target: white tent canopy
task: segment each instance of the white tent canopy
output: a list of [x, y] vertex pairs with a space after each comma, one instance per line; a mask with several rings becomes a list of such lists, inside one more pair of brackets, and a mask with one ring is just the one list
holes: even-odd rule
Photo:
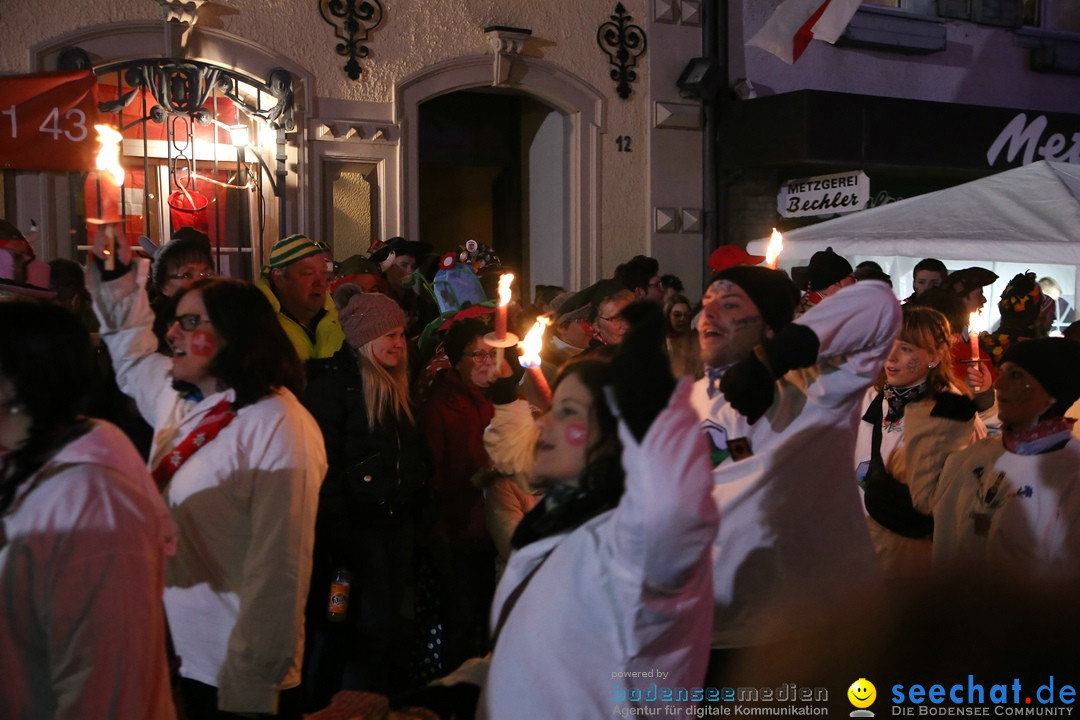
[[[843, 216], [785, 233], [781, 266], [805, 265], [813, 253], [828, 247], [855, 263], [870, 259], [878, 261], [891, 276], [901, 298], [911, 292], [911, 270], [917, 261], [931, 256], [943, 261], [952, 270], [974, 265], [990, 268], [1001, 277], [993, 287], [985, 290], [992, 319], [996, 316], [995, 303], [1009, 278], [1028, 269], [1040, 276], [1052, 276], [1061, 284], [1064, 296], [1072, 303], [1080, 276], [1080, 165], [1041, 161], [970, 182]], [[751, 241], [748, 247], [750, 253], [763, 254], [769, 239]]]

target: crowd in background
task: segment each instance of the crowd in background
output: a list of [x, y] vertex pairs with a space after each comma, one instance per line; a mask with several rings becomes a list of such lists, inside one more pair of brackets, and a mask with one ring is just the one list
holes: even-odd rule
[[635, 703], [629, 678], [620, 698], [606, 674], [664, 668], [673, 686], [721, 685], [753, 648], [782, 642], [837, 597], [899, 591], [959, 571], [990, 575], [1033, 592], [1080, 581], [1080, 447], [1072, 419], [1080, 393], [1080, 330], [1048, 337], [1063, 312], [1061, 290], [1051, 279], [1018, 273], [997, 300], [1000, 326], [976, 336], [966, 326], [996, 274], [925, 259], [914, 267], [912, 294], [900, 302], [880, 266], [850, 263], [827, 248], [789, 275], [736, 247], [721, 247], [708, 260], [712, 275], [698, 303], [652, 258], [640, 255], [618, 264], [612, 276], [579, 290], [543, 285], [508, 305], [508, 331], [521, 338], [539, 315], [550, 319], [536, 371], [525, 371], [516, 348], [497, 336], [496, 281], [505, 268], [489, 248], [467, 246], [438, 258], [426, 244], [395, 237], [339, 264], [327, 245], [297, 233], [275, 243], [255, 283], [217, 276], [209, 239], [190, 227], [138, 253], [100, 232], [85, 267], [62, 259], [43, 264], [17, 227], [0, 220], [0, 665], [6, 669], [0, 717], [374, 717], [391, 705], [407, 717], [600, 717]]

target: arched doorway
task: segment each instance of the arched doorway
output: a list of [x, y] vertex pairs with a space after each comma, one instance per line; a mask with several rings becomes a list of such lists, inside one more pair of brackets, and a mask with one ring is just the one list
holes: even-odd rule
[[[530, 286], [540, 283], [577, 288], [594, 280], [599, 268], [599, 137], [604, 131], [604, 98], [595, 88], [557, 66], [532, 58], [516, 58], [515, 84], [492, 87], [492, 56], [477, 56], [453, 60], [426, 69], [399, 84], [396, 101], [397, 118], [402, 128], [402, 227], [407, 238], [420, 238], [424, 231], [422, 203], [429, 199], [421, 189], [426, 161], [421, 128], [433, 126], [433, 118], [452, 119], [446, 127], [467, 127], [470, 115], [510, 128], [505, 136], [517, 138], [519, 157], [517, 166], [490, 166], [487, 171], [459, 163], [459, 173], [472, 173], [471, 179], [496, 205], [500, 193], [520, 197], [520, 261]], [[495, 187], [499, 172], [504, 173], [501, 183], [517, 172], [521, 188]], [[489, 222], [494, 226], [497, 214], [491, 214]], [[475, 135], [475, 123], [466, 135]]]
[[456, 249], [470, 239], [493, 249], [503, 262], [519, 272], [519, 288], [530, 288], [533, 275], [546, 284], [566, 276], [563, 241], [567, 234], [567, 169], [565, 159], [566, 118], [561, 113], [523, 93], [481, 89], [452, 92], [421, 103], [419, 111], [419, 239], [430, 244], [438, 255]]

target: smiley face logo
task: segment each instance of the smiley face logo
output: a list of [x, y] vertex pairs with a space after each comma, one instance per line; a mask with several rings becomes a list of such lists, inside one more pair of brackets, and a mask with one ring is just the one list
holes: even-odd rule
[[856, 681], [848, 688], [847, 695], [849, 700], [853, 706], [860, 709], [864, 709], [872, 705], [876, 698], [876, 688], [872, 683], [864, 678], [861, 678]]

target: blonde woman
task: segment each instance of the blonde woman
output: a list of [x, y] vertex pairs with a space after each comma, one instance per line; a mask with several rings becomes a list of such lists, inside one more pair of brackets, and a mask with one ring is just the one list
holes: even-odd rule
[[[904, 443], [904, 409], [910, 402], [947, 392], [971, 396], [968, 386], [955, 378], [951, 358], [951, 330], [944, 315], [932, 308], [908, 305], [904, 307], [902, 329], [887, 358], [882, 372], [867, 392], [857, 438], [855, 457], [857, 479], [863, 489], [871, 537], [887, 581], [920, 577], [929, 572], [933, 518], [912, 509], [902, 451]], [[986, 436], [985, 426], [979, 420], [971, 441]]]
[[[380, 293], [365, 293], [355, 284], [344, 284], [333, 293], [346, 343], [332, 358], [308, 362], [308, 386], [303, 400], [324, 432], [329, 469], [321, 489], [315, 541], [314, 565], [307, 609], [308, 654], [304, 674], [308, 709], [325, 708], [334, 692], [345, 689], [390, 693], [409, 680], [408, 655], [411, 632], [414, 545], [418, 520], [418, 501], [428, 479], [428, 455], [409, 403], [407, 348], [404, 332], [406, 316], [394, 300]], [[330, 612], [331, 585], [341, 572], [350, 585], [347, 606]]]

